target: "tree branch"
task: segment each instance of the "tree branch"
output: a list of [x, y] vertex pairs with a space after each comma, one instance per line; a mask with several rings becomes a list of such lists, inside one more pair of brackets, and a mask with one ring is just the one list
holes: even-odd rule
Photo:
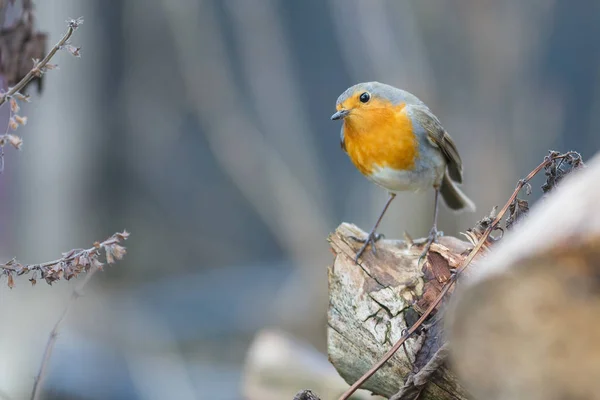
[[[33, 67], [19, 82], [0, 97], [0, 106], [2, 106], [6, 101], [19, 93], [33, 78], [38, 77], [45, 71], [49, 62], [59, 49], [60, 49], [65, 45], [75, 31], [83, 22], [83, 18], [79, 18], [68, 21], [68, 27], [66, 32], [62, 38], [41, 61], [34, 63]], [[78, 56], [79, 54], [79, 49], [73, 47], [70, 51], [73, 55]]]
[[61, 279], [69, 280], [72, 278], [77, 277], [80, 273], [89, 271], [92, 268], [102, 269], [103, 264], [99, 259], [102, 250], [104, 250], [107, 263], [111, 264], [120, 259], [125, 255], [126, 249], [118, 243], [125, 240], [130, 236], [126, 230], [122, 232], [114, 234], [110, 237], [102, 242], [97, 242], [91, 247], [87, 249], [75, 249], [63, 254], [62, 258], [52, 261], [39, 264], [24, 265], [13, 259], [7, 263], [0, 265], [0, 269], [3, 275], [6, 275], [8, 279], [8, 285], [11, 289], [14, 285], [14, 275], [19, 276], [30, 273], [34, 274], [30, 281], [34, 284], [37, 282], [36, 277], [38, 273], [49, 284]]

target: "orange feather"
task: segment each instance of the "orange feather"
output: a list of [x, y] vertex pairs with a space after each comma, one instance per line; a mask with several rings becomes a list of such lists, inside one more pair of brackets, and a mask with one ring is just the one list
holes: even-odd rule
[[367, 104], [361, 104], [351, 97], [347, 102], [353, 104], [340, 104], [341, 108], [352, 110], [345, 118], [343, 123], [344, 141], [346, 150], [351, 160], [361, 173], [369, 175], [377, 168], [386, 167], [398, 170], [413, 170], [418, 156], [418, 142], [413, 130], [412, 123], [404, 108], [405, 104], [393, 105], [389, 102], [378, 99], [373, 99]]

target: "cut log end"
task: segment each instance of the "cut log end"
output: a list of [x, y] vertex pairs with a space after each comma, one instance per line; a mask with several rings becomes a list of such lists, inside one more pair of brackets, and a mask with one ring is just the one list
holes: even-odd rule
[[[350, 384], [354, 382], [383, 356], [431, 303], [451, 276], [451, 269], [459, 267], [471, 245], [453, 237], [442, 237], [433, 245], [425, 263], [419, 264], [423, 241], [416, 241], [412, 245], [406, 241], [390, 240], [378, 240], [376, 254], [368, 247], [357, 265], [353, 259], [362, 244], [352, 238], [366, 238], [367, 234], [354, 225], [343, 223], [329, 238], [335, 258], [328, 272], [330, 303], [328, 313], [328, 349], [329, 359], [343, 378]], [[405, 379], [418, 373], [444, 344], [439, 325], [434, 323], [430, 329], [420, 331], [406, 341], [405, 345], [394, 357], [361, 387], [389, 398], [405, 387]], [[422, 392], [420, 399], [464, 399], [467, 395], [441, 361], [427, 380], [407, 380], [416, 393]]]

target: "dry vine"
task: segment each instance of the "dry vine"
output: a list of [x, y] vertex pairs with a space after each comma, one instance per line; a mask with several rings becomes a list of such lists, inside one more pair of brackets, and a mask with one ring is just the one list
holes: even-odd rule
[[[346, 400], [368, 379], [384, 365], [398, 350], [409, 337], [420, 328], [424, 322], [431, 314], [442, 300], [451, 287], [455, 284], [461, 274], [470, 264], [480, 251], [488, 239], [491, 233], [497, 229], [502, 219], [511, 206], [516, 207], [514, 206], [518, 195], [522, 188], [529, 184], [529, 181], [543, 169], [553, 168], [555, 172], [560, 169], [563, 160], [568, 160], [569, 164], [573, 164], [573, 169], [583, 166], [580, 155], [575, 152], [568, 152], [564, 154], [560, 154], [556, 152], [551, 152], [540, 164], [523, 179], [519, 181], [513, 193], [507, 202], [495, 218], [486, 228], [480, 236], [478, 241], [463, 264], [444, 286], [438, 296], [421, 316], [380, 360], [349, 388], [338, 400]], [[549, 191], [565, 174], [558, 175], [557, 172], [549, 177], [561, 176], [551, 181]], [[560, 164], [556, 166], [556, 160], [561, 160]]]
[[[445, 285], [435, 300], [431, 303], [427, 309], [421, 316], [380, 360], [347, 390], [338, 400], [346, 400], [368, 379], [384, 365], [398, 350], [402, 345], [424, 322], [430, 315], [441, 301], [449, 290], [456, 282], [461, 274], [470, 264], [480, 251], [488, 239], [491, 233], [497, 229], [502, 219], [511, 206], [514, 208], [518, 195], [522, 188], [529, 184], [529, 181], [543, 169], [552, 169], [556, 172], [548, 177], [560, 176], [559, 179], [553, 179], [549, 186], [548, 191], [565, 175], [556, 173], [557, 170], [562, 171], [560, 168], [563, 160], [568, 160], [569, 164], [573, 165], [573, 169], [583, 166], [580, 155], [575, 152], [568, 152], [564, 154], [560, 154], [556, 152], [551, 152], [540, 164], [523, 179], [519, 181], [513, 193], [507, 202], [492, 222], [488, 225], [479, 238], [478, 242], [469, 254], [464, 263], [456, 272]], [[556, 166], [556, 160], [561, 160], [560, 164]]]
[[[431, 315], [464, 271], [482, 250], [487, 250], [497, 239], [490, 236], [494, 231], [503, 231], [499, 225], [507, 212], [510, 212], [506, 222], [508, 228], [519, 220], [529, 209], [528, 203], [524, 200], [518, 199], [518, 195], [523, 188], [527, 188], [527, 194], [530, 193], [529, 181], [543, 169], [545, 169], [547, 178], [546, 182], [542, 188], [544, 192], [550, 191], [565, 176], [573, 170], [583, 167], [584, 165], [579, 154], [572, 151], [562, 154], [551, 151], [538, 166], [531, 171], [525, 178], [520, 180], [511, 196], [501, 210], [496, 215], [495, 208], [490, 215], [479, 221], [475, 227], [465, 234], [474, 246], [463, 263], [444, 285], [437, 296], [420, 317], [402, 336], [382, 358], [356, 381], [352, 384], [350, 388], [340, 396], [338, 400], [347, 400], [399, 350], [410, 336], [416, 332]], [[297, 396], [308, 393], [313, 396], [309, 391], [301, 391]]]

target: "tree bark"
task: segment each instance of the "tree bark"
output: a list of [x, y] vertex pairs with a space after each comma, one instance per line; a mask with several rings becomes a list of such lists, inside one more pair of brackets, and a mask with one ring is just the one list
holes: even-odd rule
[[[357, 265], [354, 261], [354, 257], [361, 244], [351, 237], [365, 238], [366, 234], [354, 225], [344, 223], [328, 238], [335, 256], [333, 265], [328, 269], [330, 303], [328, 313], [328, 349], [329, 359], [343, 378], [350, 384], [354, 382], [384, 355], [437, 296], [445, 282], [450, 278], [451, 269], [459, 266], [468, 252], [470, 244], [453, 237], [441, 237], [439, 243], [433, 244], [426, 263], [418, 263], [423, 247], [416, 243], [411, 246], [407, 241], [378, 240], [376, 255], [368, 248]], [[427, 328], [421, 330], [406, 341], [406, 345], [395, 354], [392, 359], [361, 387], [376, 394], [397, 399], [421, 399], [467, 399], [467, 394], [445, 363], [447, 351], [442, 333], [443, 325], [434, 317], [427, 322]]]

